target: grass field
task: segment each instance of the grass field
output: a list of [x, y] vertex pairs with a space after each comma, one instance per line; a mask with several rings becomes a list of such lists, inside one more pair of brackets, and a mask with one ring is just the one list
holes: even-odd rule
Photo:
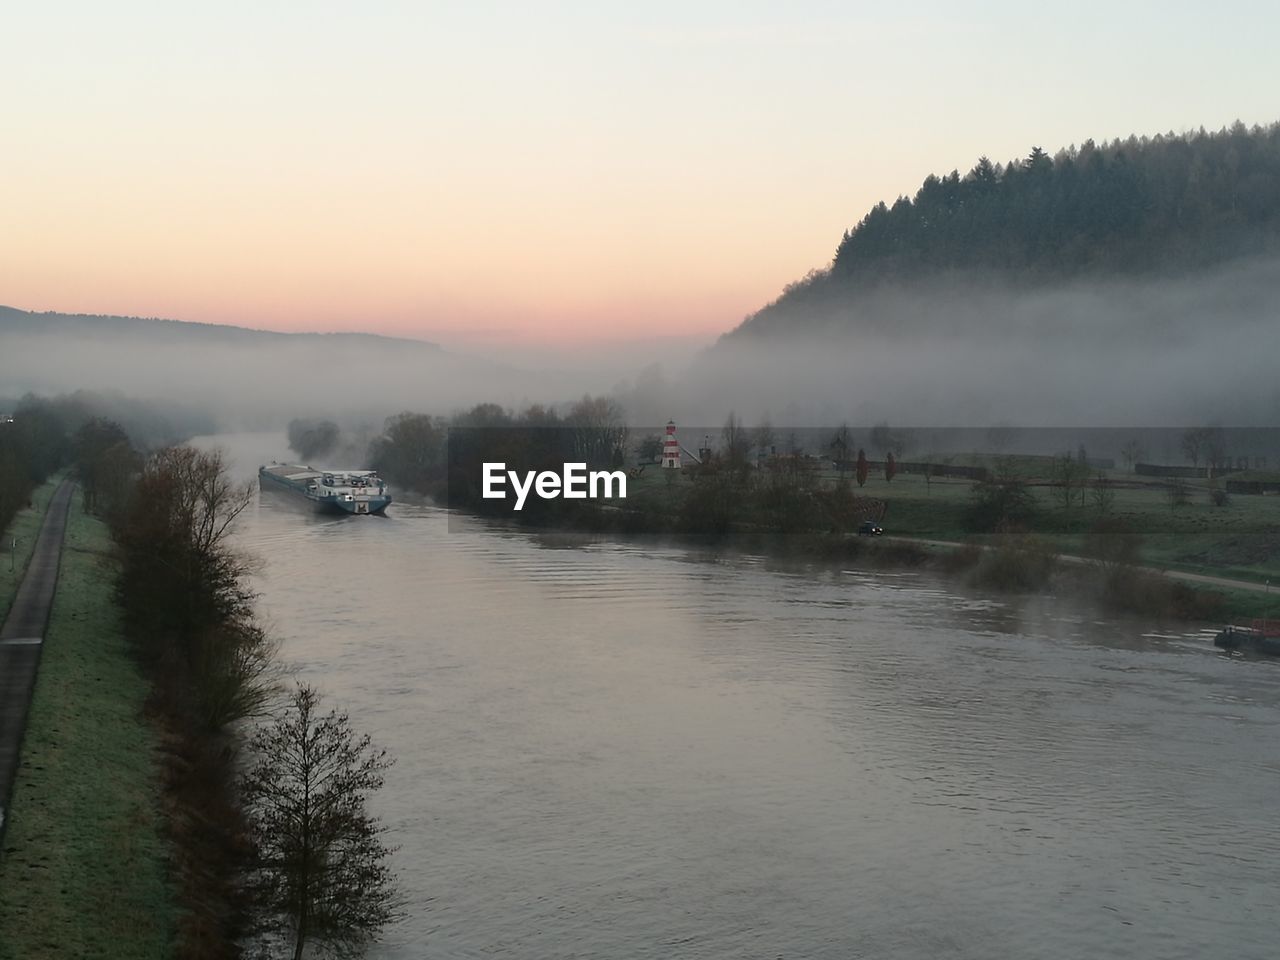
[[42, 522], [53, 493], [64, 475], [60, 472], [35, 490], [32, 497], [32, 505], [20, 511], [0, 538], [0, 623], [2, 623], [10, 608], [30, 558]]
[[169, 956], [176, 917], [173, 892], [167, 878], [167, 847], [159, 831], [157, 808], [159, 791], [154, 738], [141, 713], [148, 687], [129, 654], [114, 605], [106, 528], [72, 504], [58, 587], [25, 739], [0, 866], [0, 960], [62, 960], [73, 957], [119, 960], [156, 960]]

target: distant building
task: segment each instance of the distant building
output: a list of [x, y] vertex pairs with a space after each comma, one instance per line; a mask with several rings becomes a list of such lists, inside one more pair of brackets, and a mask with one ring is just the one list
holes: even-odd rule
[[669, 421], [666, 427], [666, 434], [663, 441], [662, 462], [661, 466], [665, 469], [681, 469], [680, 445], [675, 433], [676, 429], [674, 421]]

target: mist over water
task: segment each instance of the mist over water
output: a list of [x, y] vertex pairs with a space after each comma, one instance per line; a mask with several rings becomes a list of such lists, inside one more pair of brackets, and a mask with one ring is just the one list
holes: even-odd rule
[[[642, 540], [567, 544], [401, 500], [385, 518], [323, 519], [297, 509], [290, 497], [263, 495], [245, 517], [237, 539], [265, 562], [255, 585], [284, 657], [399, 758], [375, 804], [389, 827], [409, 914], [371, 955], [382, 960], [434, 957], [804, 958], [1173, 957], [1272, 957], [1280, 834], [1273, 827], [1279, 785], [1280, 671], [1275, 663], [1221, 656], [1202, 633], [1102, 618], [1067, 599], [1002, 601], [929, 576], [779, 564], [757, 556], [717, 556]], [[218, 438], [245, 477], [285, 441], [262, 435]]]
[[[694, 365], [678, 394], [691, 410], [715, 422], [733, 409], [749, 419], [771, 414], [775, 423], [874, 423], [885, 418], [902, 425], [980, 426], [1003, 421], [1029, 426], [1172, 426], [1216, 421], [1234, 425], [1267, 426], [1280, 422], [1280, 386], [1275, 378], [1274, 358], [1280, 355], [1280, 264], [1259, 261], [1186, 278], [1088, 281], [1017, 290], [986, 279], [955, 277], [907, 288], [889, 287], [834, 302], [799, 303], [763, 318], [728, 336]], [[641, 388], [632, 406], [653, 411], [662, 401]]]
[[386, 416], [405, 410], [444, 415], [484, 401], [517, 408], [531, 403], [568, 404], [584, 392], [613, 394], [632, 424], [680, 422], [720, 423], [731, 410], [749, 422], [769, 416], [775, 423], [822, 425], [892, 421], [895, 425], [1164, 426], [1211, 423], [1265, 427], [1280, 422], [1280, 388], [1274, 362], [1280, 354], [1280, 263], [1258, 260], [1184, 277], [1075, 281], [1015, 289], [987, 278], [955, 276], [905, 287], [884, 285], [852, 297], [794, 298], [702, 352], [696, 339], [659, 339], [610, 345], [607, 341], [551, 347], [494, 346], [492, 358], [443, 351], [426, 344], [351, 336], [186, 339], [166, 324], [155, 330], [135, 323], [124, 333], [94, 327], [91, 319], [60, 333], [33, 323], [1, 332], [0, 381], [14, 390], [124, 389], [134, 396], [208, 407], [228, 426], [278, 427], [294, 417], [317, 416], [377, 428]]

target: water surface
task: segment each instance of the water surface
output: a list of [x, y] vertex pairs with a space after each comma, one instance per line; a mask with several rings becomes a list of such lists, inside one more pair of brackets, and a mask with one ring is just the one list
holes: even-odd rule
[[[284, 656], [398, 758], [375, 805], [389, 825], [409, 914], [372, 953], [375, 958], [710, 958], [1275, 957], [1280, 859], [1280, 672], [1276, 663], [1222, 656], [1201, 633], [1134, 621], [1114, 623], [1069, 600], [1000, 601], [934, 576], [780, 565], [756, 556], [714, 557], [695, 549], [641, 542], [568, 543], [447, 515], [428, 504], [396, 503], [387, 518], [320, 519], [269, 493], [246, 516], [238, 537], [263, 560], [261, 612], [284, 641]], [[262, 436], [219, 438], [244, 468], [285, 453], [282, 441]]]

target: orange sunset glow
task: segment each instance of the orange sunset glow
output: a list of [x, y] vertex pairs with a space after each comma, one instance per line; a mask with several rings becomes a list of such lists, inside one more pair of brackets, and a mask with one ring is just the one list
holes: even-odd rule
[[[25, 309], [170, 317], [287, 330], [360, 330], [457, 342], [575, 343], [655, 336], [709, 337], [729, 329], [812, 268], [827, 264], [840, 237], [873, 203], [913, 191], [927, 173], [969, 167], [979, 154], [1020, 156], [1032, 142], [1060, 146], [1088, 136], [1127, 134], [1138, 112], [1150, 129], [1222, 122], [1220, 83], [1174, 70], [1174, 55], [1149, 48], [1133, 85], [1100, 96], [1102, 80], [1079, 75], [1074, 66], [1146, 29], [1141, 18], [1111, 11], [1108, 36], [1080, 31], [1078, 48], [1058, 37], [1051, 49], [1007, 42], [1020, 14], [978, 22], [939, 4], [903, 16], [867, 7], [768, 11], [709, 4], [695, 11], [680, 7], [527, 10], [517, 4], [473, 12], [439, 5], [391, 5], [376, 11], [318, 7], [301, 14], [247, 5], [198, 16], [175, 10], [86, 6], [70, 14], [23, 10], [3, 70], [11, 101], [5, 123], [6, 223], [0, 246], [3, 302]], [[1234, 31], [1235, 111], [1265, 113], [1251, 35]], [[1227, 17], [1211, 29], [1233, 32]]]

